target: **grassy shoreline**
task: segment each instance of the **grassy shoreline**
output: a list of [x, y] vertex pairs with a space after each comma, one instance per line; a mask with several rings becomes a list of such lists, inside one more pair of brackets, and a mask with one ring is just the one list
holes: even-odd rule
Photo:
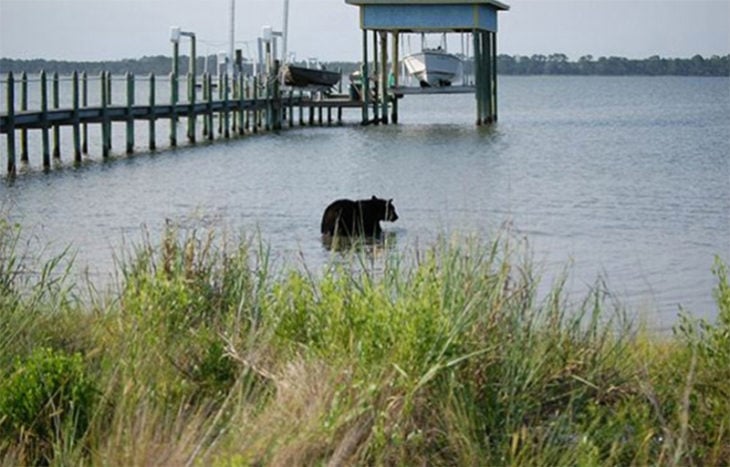
[[727, 465], [730, 461], [730, 292], [725, 264], [716, 261], [718, 318], [714, 326], [682, 316], [672, 337], [656, 338], [630, 323], [597, 286], [579, 306], [567, 306], [561, 283], [555, 284], [547, 299], [538, 301], [533, 266], [508, 240], [440, 242], [412, 255], [385, 254], [382, 270], [372, 271], [362, 253], [334, 262], [323, 274], [314, 276], [304, 268], [272, 267], [266, 248], [248, 239], [220, 238], [213, 232], [167, 230], [158, 243], [139, 244], [120, 261], [117, 289], [80, 298], [85, 284], [71, 284], [59, 258], [41, 266], [38, 274], [26, 275], [32, 261], [19, 243], [19, 229], [0, 220], [0, 457], [2, 464], [107, 465], [296, 465], [407, 464], [456, 465]]

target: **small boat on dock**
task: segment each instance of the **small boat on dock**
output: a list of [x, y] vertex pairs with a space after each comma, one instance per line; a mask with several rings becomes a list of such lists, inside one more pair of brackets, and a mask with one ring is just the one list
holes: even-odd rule
[[282, 66], [282, 75], [284, 79], [284, 84], [294, 87], [307, 88], [329, 89], [340, 81], [341, 77], [340, 73], [320, 68], [297, 66], [290, 63], [287, 63]]
[[295, 65], [288, 59], [290, 58], [287, 52], [289, 7], [289, 0], [284, 0], [283, 13], [283, 24], [282, 41], [283, 45], [282, 56], [282, 66], [280, 74], [283, 83], [288, 86], [326, 92], [330, 91], [341, 79], [341, 72], [326, 70], [315, 57], [307, 60], [306, 66]]

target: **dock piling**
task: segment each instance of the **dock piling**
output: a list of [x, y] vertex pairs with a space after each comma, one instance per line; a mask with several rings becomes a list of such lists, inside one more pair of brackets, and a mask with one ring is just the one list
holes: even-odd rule
[[223, 114], [224, 136], [226, 139], [230, 138], [230, 124], [229, 101], [229, 83], [228, 74], [224, 73], [222, 76], [223, 98]]
[[108, 94], [110, 91], [107, 81], [110, 80], [110, 75], [106, 72], [101, 72], [100, 80], [101, 100], [101, 114], [102, 120], [101, 124], [102, 142], [102, 157], [105, 159], [109, 157], [111, 146], [111, 124], [108, 113], [108, 105], [109, 99]]
[[80, 130], [79, 91], [79, 75], [77, 71], [74, 71], [72, 75], [72, 128], [74, 152], [74, 159], [75, 163], [81, 163], [81, 139]]
[[[88, 105], [88, 76], [85, 70], [82, 74], [82, 105], [85, 109]], [[88, 125], [85, 121], [82, 126], [82, 145], [81, 149], [83, 154], [88, 154]]]
[[48, 129], [48, 112], [47, 79], [47, 75], [45, 71], [41, 71], [40, 75], [41, 101], [41, 114], [40, 119], [42, 144], [43, 164], [44, 170], [50, 167], [50, 148]]
[[[20, 111], [28, 111], [28, 77], [26, 72], [21, 73], [21, 94]], [[21, 163], [28, 163], [28, 130], [24, 128], [20, 132], [20, 157]]]
[[127, 95], [126, 120], [126, 153], [131, 155], [134, 151], [134, 116], [133, 111], [135, 96], [134, 75], [131, 73], [126, 73], [126, 91]]
[[244, 77], [242, 73], [238, 73], [236, 77], [238, 85], [238, 104], [239, 108], [237, 113], [238, 115], [237, 131], [239, 136], [244, 136], [245, 126], [245, 93], [244, 91], [245, 87], [245, 82]]
[[[52, 101], [53, 109], [56, 110], [60, 108], [59, 87], [59, 76], [57, 72], [54, 72], [52, 76]], [[56, 123], [53, 127], [53, 159], [60, 159], [60, 126]]]
[[[174, 70], [170, 75], [170, 104], [171, 108], [170, 117], [170, 133], [169, 138], [171, 147], [177, 147], [177, 111], [178, 93], [177, 70]], [[174, 63], [174, 68], [178, 67], [176, 61]]]
[[14, 78], [12, 72], [9, 72], [7, 76], [7, 89], [6, 94], [8, 115], [7, 132], [7, 148], [8, 152], [7, 167], [7, 172], [13, 177], [16, 173], [15, 137], [15, 87]]
[[195, 104], [196, 96], [195, 81], [196, 77], [192, 74], [188, 72], [187, 79], [187, 92], [188, 96], [187, 100], [188, 104], [187, 129], [187, 136], [189, 143], [194, 144], [196, 140], [196, 125]]
[[150, 150], [153, 151], [156, 149], [156, 131], [155, 126], [156, 122], [155, 107], [155, 77], [154, 73], [151, 73], [149, 79], [149, 126], [148, 145]]

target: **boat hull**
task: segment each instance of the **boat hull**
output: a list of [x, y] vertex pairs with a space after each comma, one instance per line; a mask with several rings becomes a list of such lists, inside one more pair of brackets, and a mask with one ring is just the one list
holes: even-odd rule
[[306, 68], [288, 64], [283, 67], [282, 71], [284, 78], [284, 84], [294, 87], [308, 87], [329, 88], [338, 83], [341, 77], [339, 72], [326, 70], [322, 70], [314, 68]]
[[450, 86], [458, 74], [461, 66], [461, 61], [457, 56], [438, 50], [426, 50], [403, 57], [403, 62], [408, 72], [417, 79], [422, 87], [437, 87]]

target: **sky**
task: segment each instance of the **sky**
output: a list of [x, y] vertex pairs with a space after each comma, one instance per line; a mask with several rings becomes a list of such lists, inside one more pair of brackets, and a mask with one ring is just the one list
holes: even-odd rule
[[[562, 53], [575, 60], [584, 55], [644, 58], [654, 55], [686, 58], [698, 54], [705, 56], [730, 54], [730, 0], [502, 0], [511, 10], [499, 13], [498, 26], [499, 53], [524, 55]], [[214, 54], [228, 48], [230, 0], [0, 0], [0, 57], [28, 59], [36, 58], [83, 61], [109, 60], [171, 54], [170, 27], [177, 26], [196, 33], [199, 54]], [[289, 49], [299, 58], [316, 57], [324, 61], [356, 61], [360, 59], [361, 43], [357, 8], [346, 4], [344, 0], [290, 0]], [[283, 0], [235, 0], [236, 42], [246, 56], [253, 56], [255, 40], [265, 24], [281, 30]], [[181, 53], [188, 53], [184, 42]]]

